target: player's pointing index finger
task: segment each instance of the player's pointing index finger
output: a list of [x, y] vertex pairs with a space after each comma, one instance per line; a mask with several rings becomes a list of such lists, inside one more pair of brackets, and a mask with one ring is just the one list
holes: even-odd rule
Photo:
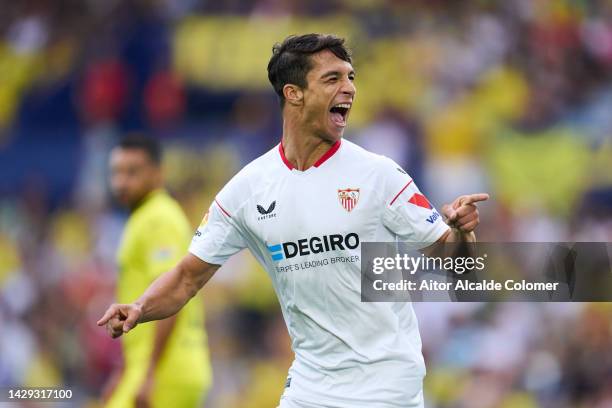
[[476, 202], [485, 201], [489, 199], [489, 194], [485, 193], [477, 193], [475, 194], [467, 195], [461, 200], [461, 204], [464, 205], [468, 205]]
[[97, 323], [98, 326], [101, 326], [107, 323], [112, 317], [116, 312], [116, 305], [111, 305], [107, 310], [103, 316]]

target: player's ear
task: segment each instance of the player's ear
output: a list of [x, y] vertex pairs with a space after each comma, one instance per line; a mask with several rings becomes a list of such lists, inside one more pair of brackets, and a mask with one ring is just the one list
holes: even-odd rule
[[302, 105], [304, 96], [302, 89], [298, 86], [293, 84], [286, 84], [283, 88], [283, 94], [287, 103], [296, 106]]

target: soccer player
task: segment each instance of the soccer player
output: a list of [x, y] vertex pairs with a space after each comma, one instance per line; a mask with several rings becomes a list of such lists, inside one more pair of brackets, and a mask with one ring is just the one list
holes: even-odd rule
[[[117, 287], [117, 298], [119, 302], [129, 302], [139, 295], [160, 275], [178, 262], [188, 247], [192, 229], [179, 205], [163, 188], [160, 147], [154, 139], [139, 135], [130, 135], [123, 139], [112, 151], [110, 157], [111, 189], [118, 202], [128, 208], [131, 213], [124, 230], [118, 254], [119, 273]], [[181, 312], [151, 325], [143, 325], [131, 335], [123, 338], [123, 368], [116, 373], [108, 387], [111, 395], [106, 404], [106, 408], [153, 407], [167, 407], [188, 408], [200, 407], [211, 382], [211, 372], [204, 328], [203, 304], [200, 298], [194, 298]]]
[[342, 39], [331, 35], [308, 34], [290, 37], [275, 46], [268, 67], [268, 77], [280, 99], [283, 118], [283, 134], [280, 144], [242, 169], [218, 194], [192, 241], [189, 252], [176, 267], [159, 278], [133, 303], [111, 305], [97, 324], [106, 326], [113, 337], [129, 332], [136, 324], [171, 316], [187, 303], [230, 256], [247, 247], [268, 272], [278, 296], [295, 355], [280, 403], [281, 408], [296, 407], [423, 407], [422, 382], [425, 371], [416, 319], [410, 303], [369, 303], [360, 301], [360, 243], [366, 241], [411, 241], [428, 248], [444, 242], [475, 241], [474, 230], [479, 222], [476, 202], [488, 199], [486, 193], [462, 196], [443, 208], [446, 223], [420, 192], [410, 176], [390, 159], [369, 152], [342, 138], [356, 93], [351, 57]]

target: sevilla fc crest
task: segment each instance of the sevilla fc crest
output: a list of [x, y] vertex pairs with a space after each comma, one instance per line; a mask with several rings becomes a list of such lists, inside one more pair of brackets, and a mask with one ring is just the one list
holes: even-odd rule
[[360, 189], [354, 189], [348, 188], [350, 189], [338, 189], [338, 195], [339, 201], [343, 208], [349, 212], [350, 212], [354, 209], [358, 202], [360, 193]]

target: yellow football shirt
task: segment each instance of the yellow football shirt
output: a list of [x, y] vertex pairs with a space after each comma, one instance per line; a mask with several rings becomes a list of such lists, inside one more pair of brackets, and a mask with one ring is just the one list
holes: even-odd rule
[[[117, 285], [117, 299], [119, 303], [130, 303], [137, 299], [157, 276], [173, 268], [187, 251], [191, 235], [190, 225], [179, 204], [163, 190], [156, 190], [149, 194], [137, 209], [133, 211], [125, 227], [118, 254], [119, 273]], [[203, 397], [211, 383], [211, 372], [204, 323], [204, 311], [201, 298], [197, 295], [179, 312], [176, 323], [160, 359], [155, 375], [154, 406], [163, 406], [163, 401], [171, 402], [174, 407], [191, 406]], [[124, 360], [124, 374], [107, 407], [132, 407], [134, 397], [145, 377], [153, 348], [156, 327], [154, 322], [139, 325], [127, 335], [122, 336]]]

